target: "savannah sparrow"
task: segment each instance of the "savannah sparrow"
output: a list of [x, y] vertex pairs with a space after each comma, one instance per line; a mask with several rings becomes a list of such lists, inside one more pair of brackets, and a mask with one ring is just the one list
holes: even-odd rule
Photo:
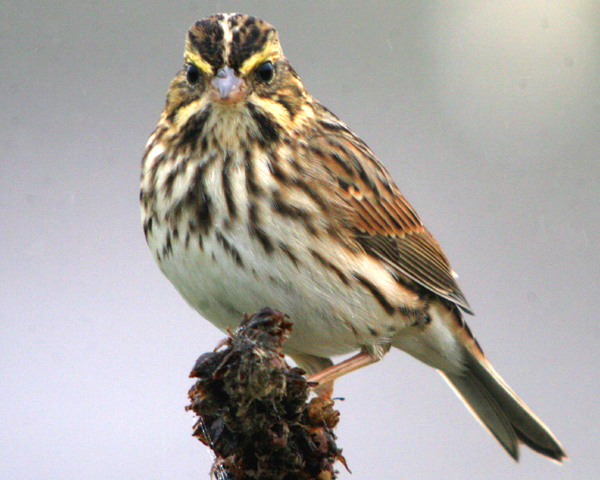
[[[329, 110], [310, 96], [283, 53], [274, 27], [252, 16], [217, 14], [195, 23], [187, 34], [183, 67], [172, 81], [158, 125], [148, 140], [142, 163], [141, 190], [142, 221], [147, 242], [160, 268], [189, 304], [219, 328], [235, 327], [245, 314], [269, 305], [289, 314], [295, 326], [285, 352], [325, 387], [336, 377], [380, 359], [393, 345], [440, 371], [469, 408], [514, 459], [518, 459], [520, 442], [560, 463], [567, 456], [554, 436], [494, 371], [462, 318], [471, 310], [442, 251], [369, 147]], [[359, 350], [359, 354], [335, 366], [329, 357]]]

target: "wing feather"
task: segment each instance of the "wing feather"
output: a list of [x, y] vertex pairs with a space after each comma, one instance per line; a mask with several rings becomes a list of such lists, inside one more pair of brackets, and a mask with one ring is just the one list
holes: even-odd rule
[[[401, 193], [389, 174], [364, 142], [357, 137], [346, 126], [314, 139], [322, 143], [318, 150], [334, 157], [337, 164], [343, 163], [343, 167], [328, 170], [335, 178], [332, 184], [345, 205], [346, 217], [344, 226], [349, 229], [354, 239], [365, 252], [381, 260], [403, 277], [458, 305], [468, 313], [472, 313], [468, 302], [457, 284], [448, 260], [437, 242], [425, 227], [416, 213]], [[324, 108], [321, 113], [330, 122], [340, 121]]]

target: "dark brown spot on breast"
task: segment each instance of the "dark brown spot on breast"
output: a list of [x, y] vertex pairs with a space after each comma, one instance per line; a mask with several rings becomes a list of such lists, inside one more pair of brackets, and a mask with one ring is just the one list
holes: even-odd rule
[[236, 204], [234, 200], [234, 193], [232, 189], [233, 161], [233, 156], [230, 151], [226, 151], [222, 172], [222, 186], [227, 208], [231, 220], [235, 220], [238, 216], [238, 212]]
[[212, 200], [205, 187], [204, 182], [205, 171], [207, 167], [207, 161], [197, 167], [186, 197], [186, 206], [189, 212], [193, 215], [196, 225], [201, 232], [207, 233], [210, 229], [212, 225]]
[[191, 116], [181, 128], [179, 140], [174, 148], [175, 152], [187, 147], [191, 147], [195, 146], [197, 141], [202, 137], [205, 125], [212, 112], [210, 104], [201, 111]]
[[260, 110], [252, 103], [248, 103], [247, 106], [249, 112], [258, 129], [259, 137], [257, 140], [269, 143], [277, 141], [280, 135], [279, 127], [275, 121], [265, 112]]

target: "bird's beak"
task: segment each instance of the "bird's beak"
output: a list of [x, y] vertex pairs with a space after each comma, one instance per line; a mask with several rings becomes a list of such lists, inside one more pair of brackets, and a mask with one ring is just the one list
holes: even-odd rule
[[213, 90], [216, 95], [218, 93], [216, 100], [226, 103], [234, 103], [242, 100], [247, 89], [245, 81], [236, 75], [233, 69], [227, 66], [218, 70], [217, 75], [212, 82]]

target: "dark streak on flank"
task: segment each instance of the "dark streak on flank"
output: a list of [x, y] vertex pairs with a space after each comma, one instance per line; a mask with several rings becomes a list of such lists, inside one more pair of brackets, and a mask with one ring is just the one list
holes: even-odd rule
[[149, 189], [143, 189], [145, 188], [140, 189], [140, 202], [143, 207], [145, 211], [155, 210], [149, 206], [156, 201], [156, 193], [154, 187], [150, 187]]
[[258, 222], [258, 206], [256, 202], [254, 201], [250, 201], [248, 209], [248, 215], [249, 223], [250, 225], [259, 223]]
[[143, 228], [146, 239], [152, 233], [153, 221], [153, 217], [151, 216], [144, 221]]
[[203, 251], [204, 249], [204, 238], [202, 235], [198, 235], [197, 240], [198, 238], [198, 246], [200, 251]]
[[361, 275], [355, 272], [353, 275], [375, 298], [384, 310], [390, 315], [394, 314], [396, 310], [392, 304], [390, 304], [380, 290], [371, 282]]
[[316, 251], [311, 249], [310, 252], [313, 257], [320, 263], [327, 268], [333, 271], [346, 286], [350, 286], [350, 281], [347, 276], [343, 273], [341, 269], [326, 259], [320, 254]]
[[377, 337], [379, 336], [378, 332], [374, 329], [372, 327], [368, 326], [367, 328], [369, 332], [373, 337]]
[[258, 211], [258, 206], [255, 202], [251, 202], [249, 209], [249, 232], [251, 237], [257, 239], [261, 244], [266, 253], [269, 254], [273, 253], [274, 247], [270, 238], [263, 229], [259, 226]]
[[255, 225], [250, 225], [250, 233], [256, 237], [260, 242], [264, 249], [267, 254], [273, 253], [274, 249], [270, 238], [263, 229]]
[[297, 269], [300, 265], [300, 261], [297, 257], [285, 243], [281, 242], [278, 245], [281, 250], [292, 262]]
[[182, 197], [179, 201], [175, 202], [173, 206], [167, 214], [170, 224], [178, 224], [182, 216], [184, 208], [186, 204], [186, 197]]
[[212, 199], [208, 194], [203, 192], [200, 198], [200, 205], [198, 205], [196, 211], [196, 215], [199, 227], [202, 232], [207, 233], [211, 227], [212, 221]]
[[[411, 289], [418, 289], [419, 285], [412, 281], [407, 277], [399, 272], [395, 270], [390, 272], [394, 280], [402, 286]], [[369, 243], [364, 241], [365, 238], [364, 235], [359, 234], [355, 237], [359, 243], [368, 254], [376, 258], [380, 258], [374, 254], [373, 250]], [[420, 295], [426, 295], [427, 289], [420, 287], [423, 290], [419, 290], [416, 292]]]
[[169, 255], [172, 251], [171, 234], [169, 230], [167, 230], [165, 242], [163, 246], [162, 253], [163, 258]]
[[359, 336], [358, 332], [356, 328], [350, 321], [346, 321], [345, 323], [350, 329], [356, 338], [357, 337]]
[[240, 268], [244, 269], [244, 264], [241, 256], [238, 250], [224, 237], [220, 231], [216, 231], [216, 237], [217, 241], [221, 244], [224, 250], [227, 254], [231, 256], [231, 257]]
[[231, 152], [227, 151], [225, 155], [223, 167], [222, 172], [222, 186], [224, 194], [228, 212], [231, 220], [235, 220], [238, 216], [237, 207], [235, 203], [232, 189], [231, 180], [232, 173], [233, 167], [233, 160]]

